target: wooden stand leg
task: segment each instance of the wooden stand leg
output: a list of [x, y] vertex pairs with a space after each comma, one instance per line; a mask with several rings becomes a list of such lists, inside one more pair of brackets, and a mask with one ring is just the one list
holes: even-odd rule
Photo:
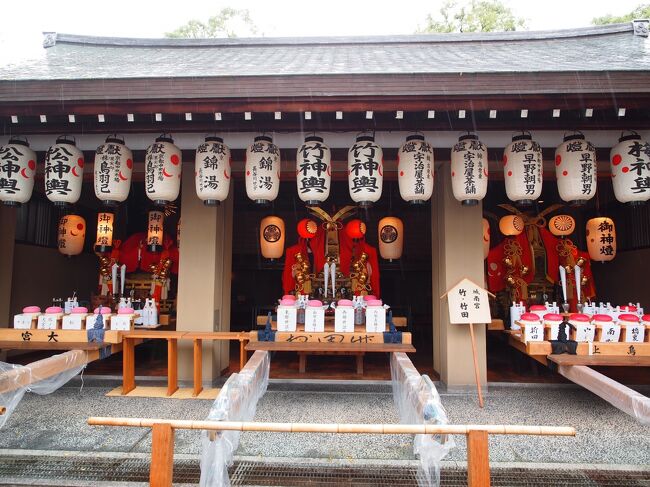
[[174, 435], [174, 429], [168, 424], [155, 424], [152, 428], [152, 447], [150, 471], [150, 487], [172, 487], [173, 471]]
[[467, 467], [468, 475], [468, 487], [490, 487], [490, 481], [489, 455], [488, 446], [488, 435], [487, 431], [480, 431], [470, 431], [467, 436], [467, 455], [468, 463]]
[[245, 365], [247, 361], [247, 353], [245, 349], [246, 342], [244, 340], [240, 340], [240, 352], [239, 350], [240, 356], [240, 371], [242, 370]]
[[203, 388], [202, 385], [202, 339], [194, 339], [193, 356], [194, 361], [193, 366], [193, 398], [199, 395]]
[[363, 375], [364, 371], [363, 361], [364, 357], [364, 353], [357, 353], [355, 357], [356, 361], [356, 373], [359, 375]]
[[177, 339], [171, 338], [167, 340], [168, 344], [168, 383], [167, 396], [171, 396], [178, 388], [178, 369], [177, 364], [178, 360], [177, 355]]
[[123, 378], [122, 395], [128, 394], [130, 392], [135, 388], [135, 358], [134, 360], [135, 349], [134, 340], [125, 338], [123, 340]]
[[306, 370], [306, 354], [303, 352], [298, 352], [299, 360], [299, 372], [300, 374], [304, 374]]
[[475, 338], [473, 327], [474, 325], [470, 323], [469, 326], [471, 339], [474, 367], [476, 381], [478, 393], [479, 404], [482, 409], [484, 405], [482, 393], [479, 368], [478, 364], [478, 360], [476, 347]]

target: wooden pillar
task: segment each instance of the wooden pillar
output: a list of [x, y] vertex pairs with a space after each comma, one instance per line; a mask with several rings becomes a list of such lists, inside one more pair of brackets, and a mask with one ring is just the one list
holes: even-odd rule
[[168, 424], [155, 424], [152, 428], [152, 447], [150, 471], [150, 487], [171, 487], [173, 477], [174, 429]]
[[[181, 236], [177, 310], [177, 331], [230, 331], [230, 290], [231, 282], [233, 189], [231, 185], [230, 197], [218, 207], [206, 207], [196, 195], [194, 177], [194, 161], [186, 161], [183, 166], [181, 212]], [[228, 341], [203, 341], [203, 380], [210, 382], [219, 376], [220, 372], [229, 365], [229, 352]], [[179, 377], [182, 381], [191, 381], [193, 377], [193, 341], [185, 340], [180, 342], [178, 347]]]
[[13, 318], [11, 315], [11, 299], [15, 241], [16, 219], [16, 215], [17, 209], [2, 205], [0, 208], [0, 305], [0, 327], [5, 327], [12, 326]]
[[468, 462], [467, 466], [468, 482], [468, 487], [489, 487], [491, 482], [490, 476], [488, 438], [488, 433], [485, 431], [470, 431], [467, 435], [467, 456]]
[[[448, 307], [446, 300], [439, 299], [447, 290], [465, 277], [479, 284], [484, 283], [484, 272], [482, 242], [482, 204], [475, 206], [463, 206], [453, 197], [449, 161], [444, 161], [436, 177], [437, 183], [432, 202], [432, 264], [433, 336], [434, 368], [440, 375], [442, 382], [452, 389], [475, 388], [475, 382], [470, 335], [466, 325], [453, 325], [449, 323]], [[486, 357], [485, 326], [475, 326], [481, 383], [486, 385]]]

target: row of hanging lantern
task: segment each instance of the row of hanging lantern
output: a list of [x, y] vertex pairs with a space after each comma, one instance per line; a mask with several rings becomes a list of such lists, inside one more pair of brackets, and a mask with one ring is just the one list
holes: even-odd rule
[[[586, 224], [586, 237], [587, 249], [591, 260], [599, 262], [605, 262], [613, 260], [616, 255], [616, 233], [614, 221], [608, 217], [596, 217], [588, 220]], [[569, 215], [561, 214], [551, 218], [548, 223], [549, 230], [554, 236], [565, 238], [574, 232], [576, 224], [574, 218]], [[502, 234], [509, 237], [517, 236], [524, 231], [525, 223], [522, 217], [518, 215], [506, 215], [499, 220], [499, 229]], [[484, 255], [486, 259], [490, 244], [489, 229], [489, 223], [484, 217], [483, 222]]]
[[[404, 226], [402, 220], [393, 216], [388, 216], [381, 219], [378, 224], [378, 232], [379, 250], [381, 257], [390, 261], [401, 258], [403, 250], [404, 238]], [[260, 221], [259, 237], [260, 249], [263, 257], [270, 259], [279, 259], [283, 255], [285, 243], [285, 223], [283, 219], [274, 215], [268, 215]], [[346, 234], [354, 240], [364, 238], [366, 231], [366, 224], [357, 218], [348, 222], [345, 227]], [[300, 237], [308, 239], [316, 235], [317, 223], [308, 219], [303, 219], [298, 223], [297, 230]]]
[[[579, 206], [594, 197], [597, 186], [596, 148], [579, 131], [567, 135], [555, 151], [555, 170], [560, 199]], [[624, 132], [609, 156], [615, 197], [619, 202], [637, 204], [650, 200], [650, 145], [635, 132]], [[540, 146], [527, 131], [515, 135], [503, 153], [503, 168], [507, 198], [523, 206], [530, 205], [541, 196], [543, 180], [542, 154]], [[451, 150], [451, 178], [454, 197], [464, 205], [475, 205], [486, 196], [488, 179], [488, 150], [475, 134], [469, 133], [461, 136]], [[72, 137], [62, 136], [47, 151], [45, 159], [45, 193], [53, 203], [63, 206], [75, 203], [80, 198], [85, 158]], [[96, 150], [94, 165], [94, 186], [96, 196], [108, 206], [125, 201], [129, 194], [133, 164], [132, 153], [121, 138], [111, 134]], [[403, 199], [413, 204], [423, 203], [431, 198], [434, 182], [434, 150], [421, 133], [407, 136], [397, 155], [399, 191]], [[360, 134], [348, 152], [348, 186], [351, 199], [361, 206], [370, 206], [381, 198], [383, 183], [383, 152], [372, 134]], [[145, 192], [155, 204], [163, 205], [178, 198], [180, 190], [182, 154], [169, 135], [163, 134], [145, 150]], [[197, 148], [195, 160], [195, 186], [198, 197], [208, 205], [216, 205], [228, 197], [231, 174], [231, 152], [220, 137], [210, 136]], [[330, 194], [332, 167], [330, 150], [321, 136], [307, 136], [297, 152], [296, 161], [297, 188], [300, 199], [311, 206], [324, 202]], [[0, 201], [12, 205], [27, 202], [31, 197], [36, 169], [36, 155], [26, 140], [14, 136], [0, 150]], [[277, 198], [280, 181], [280, 150], [269, 135], [256, 136], [246, 152], [245, 175], [247, 196], [254, 202], [265, 204]]]

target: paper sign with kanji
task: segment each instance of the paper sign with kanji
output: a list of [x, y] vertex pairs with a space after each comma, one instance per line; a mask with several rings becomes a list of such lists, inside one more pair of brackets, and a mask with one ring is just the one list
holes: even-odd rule
[[465, 278], [447, 292], [450, 321], [453, 324], [464, 324], [491, 323], [491, 318], [487, 291], [469, 280]]

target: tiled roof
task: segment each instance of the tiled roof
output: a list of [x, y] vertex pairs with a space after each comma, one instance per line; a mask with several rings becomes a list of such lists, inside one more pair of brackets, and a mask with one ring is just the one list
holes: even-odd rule
[[634, 35], [631, 23], [559, 31], [366, 37], [215, 39], [139, 39], [90, 37], [64, 34], [46, 34], [46, 43], [50, 43], [43, 56], [0, 67], [0, 80], [22, 80], [130, 78], [222, 77], [274, 75], [366, 74], [506, 73], [529, 72], [650, 71], [650, 43], [646, 38]]

